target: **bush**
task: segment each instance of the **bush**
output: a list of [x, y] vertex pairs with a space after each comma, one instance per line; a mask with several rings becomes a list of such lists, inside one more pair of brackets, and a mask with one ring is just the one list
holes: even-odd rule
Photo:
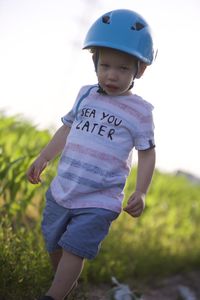
[[0, 264], [1, 268], [0, 273], [0, 300], [16, 300], [33, 299], [44, 291], [48, 287], [52, 274], [49, 263], [47, 254], [44, 250], [43, 240], [37, 229], [21, 227], [16, 230], [14, 230], [8, 218], [4, 216], [1, 221], [0, 234]]
[[[50, 134], [48, 130], [40, 131], [38, 130], [32, 125], [18, 116], [12, 117], [5, 117], [2, 113], [0, 116], [0, 132], [1, 136], [0, 145], [0, 202], [2, 215], [8, 215], [13, 222], [20, 223], [25, 216], [29, 205], [38, 208], [42, 202], [43, 194], [44, 191], [47, 187], [50, 177], [44, 176], [45, 180], [41, 185], [36, 187], [28, 183], [26, 176], [26, 172], [33, 158], [40, 152], [42, 147], [50, 140]], [[54, 171], [50, 168], [47, 172], [51, 178]]]
[[[103, 243], [99, 256], [93, 262], [87, 262], [82, 277], [85, 281], [96, 282], [110, 281], [110, 277], [114, 275], [121, 281], [129, 280], [132, 278], [144, 281], [151, 277], [155, 278], [200, 267], [200, 242], [199, 238], [200, 216], [200, 186], [192, 184], [182, 177], [177, 177], [172, 174], [163, 174], [156, 170], [147, 199], [146, 208], [142, 217], [135, 219], [123, 212], [113, 224], [109, 236]], [[43, 198], [44, 192], [55, 173], [57, 161], [50, 166], [44, 177], [44, 182], [39, 186], [34, 186], [28, 183], [25, 177], [26, 171], [32, 160], [49, 140], [50, 136], [49, 130], [40, 131], [19, 116], [11, 117], [6, 117], [2, 114], [0, 118], [0, 196], [1, 216], [0, 239], [0, 299], [12, 300], [16, 299], [23, 300], [40, 294], [48, 286], [52, 275], [40, 230], [41, 210], [44, 203]], [[131, 194], [135, 180], [135, 169], [133, 169], [128, 179], [125, 191], [125, 203]]]
[[[131, 278], [137, 278], [143, 281], [153, 277], [159, 277], [200, 268], [200, 243], [198, 231], [200, 224], [200, 186], [191, 184], [186, 178], [181, 177], [177, 177], [171, 174], [162, 174], [156, 170], [149, 193], [146, 200], [146, 208], [141, 218], [134, 219], [125, 213], [122, 213], [111, 229], [110, 234], [103, 244], [102, 250], [95, 263], [91, 263], [88, 268], [90, 280], [97, 279], [100, 281], [107, 280], [114, 274], [121, 280], [127, 280]], [[125, 203], [129, 196], [133, 191], [133, 184], [135, 180], [135, 169], [133, 169], [128, 180], [125, 191]], [[94, 276], [98, 273], [98, 278]]]

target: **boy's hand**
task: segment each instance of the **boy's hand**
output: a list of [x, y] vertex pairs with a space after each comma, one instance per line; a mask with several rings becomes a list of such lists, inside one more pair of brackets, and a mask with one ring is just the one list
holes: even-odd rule
[[127, 205], [124, 209], [124, 211], [131, 215], [133, 217], [139, 217], [142, 213], [145, 207], [145, 194], [139, 191], [135, 191], [131, 196], [128, 201]]
[[29, 168], [26, 174], [27, 175], [27, 179], [33, 184], [37, 184], [41, 182], [41, 180], [40, 176], [42, 172], [46, 167], [48, 163], [48, 162], [44, 157], [40, 156], [33, 162], [33, 163]]

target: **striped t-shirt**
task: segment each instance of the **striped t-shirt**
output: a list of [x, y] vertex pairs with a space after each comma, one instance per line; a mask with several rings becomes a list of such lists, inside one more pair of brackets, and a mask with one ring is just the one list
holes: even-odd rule
[[[133, 148], [140, 150], [145, 150], [154, 146], [154, 127], [152, 115], [153, 106], [149, 103], [138, 96], [133, 94], [126, 96], [110, 96], [98, 93], [98, 86], [85, 86], [81, 88], [72, 110], [62, 118], [63, 123], [72, 128], [71, 129], [59, 163], [57, 176], [53, 180], [51, 184], [51, 191], [57, 203], [67, 208], [78, 208], [95, 207], [108, 209], [117, 212], [121, 211], [123, 196], [123, 191], [131, 166]], [[88, 94], [87, 92], [91, 88]]]

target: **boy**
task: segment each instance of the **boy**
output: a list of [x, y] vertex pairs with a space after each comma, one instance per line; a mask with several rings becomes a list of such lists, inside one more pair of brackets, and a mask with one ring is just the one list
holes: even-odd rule
[[100, 17], [90, 28], [85, 39], [83, 48], [91, 50], [96, 73], [98, 81], [97, 85], [82, 87], [71, 111], [62, 118], [63, 125], [59, 128], [48, 145], [44, 148], [30, 167], [27, 173], [28, 180], [35, 185], [41, 181], [40, 175], [50, 161], [62, 152], [57, 175], [53, 180], [46, 194], [46, 206], [44, 210], [42, 225], [42, 230], [55, 273], [54, 279], [51, 286], [45, 295], [39, 300], [60, 300], [67, 296], [76, 284], [84, 265], [84, 259], [92, 259], [97, 255], [102, 241], [108, 233], [111, 224], [118, 216], [122, 210], [123, 191], [131, 166], [131, 156], [133, 147], [138, 150], [138, 170], [135, 191], [131, 196], [124, 210], [134, 217], [140, 217], [145, 206], [145, 196], [149, 186], [155, 166], [154, 129], [152, 114], [152, 105], [131, 92], [135, 78], [140, 78], [148, 65], [152, 63], [154, 55], [151, 33], [148, 25], [142, 17], [133, 11], [121, 9], [109, 12]]

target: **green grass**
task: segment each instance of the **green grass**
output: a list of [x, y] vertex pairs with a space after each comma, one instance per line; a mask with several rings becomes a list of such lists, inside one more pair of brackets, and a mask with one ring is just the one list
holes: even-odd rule
[[[123, 282], [132, 280], [141, 282], [195, 269], [200, 267], [200, 242], [199, 238], [200, 216], [200, 186], [192, 184], [182, 177], [177, 177], [172, 174], [163, 174], [156, 170], [147, 199], [146, 208], [141, 218], [135, 219], [124, 213], [114, 222], [109, 235], [103, 243], [99, 256], [93, 261], [87, 261], [81, 279], [86, 283], [96, 283], [109, 282], [113, 275]], [[0, 133], [1, 137], [0, 144], [0, 204], [1, 208], [0, 233], [0, 300], [17, 300], [32, 299], [44, 292], [50, 283], [52, 274], [40, 229], [41, 211], [44, 204], [44, 192], [55, 172], [56, 162], [49, 167], [44, 177], [44, 182], [39, 188], [29, 184], [25, 177], [25, 173], [33, 158], [49, 140], [50, 136], [49, 131], [40, 131], [28, 122], [18, 117], [5, 117], [3, 114], [0, 118]], [[125, 189], [125, 202], [131, 193], [135, 180], [135, 168], [131, 173]]]
[[34, 296], [41, 294], [49, 284], [51, 277], [51, 270], [49, 264], [47, 255], [44, 250], [42, 237], [41, 236], [37, 229], [24, 227], [22, 226], [16, 230], [14, 230], [8, 219], [5, 217], [1, 220], [0, 241], [0, 267], [1, 265], [0, 274], [0, 299], [10, 300], [19, 299], [17, 300], [34, 299]]

